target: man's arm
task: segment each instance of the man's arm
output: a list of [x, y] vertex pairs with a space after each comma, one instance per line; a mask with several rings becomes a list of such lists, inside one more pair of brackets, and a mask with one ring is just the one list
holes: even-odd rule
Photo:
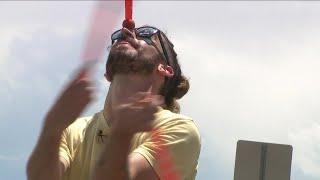
[[44, 127], [43, 131], [40, 136], [36, 146], [29, 159], [27, 166], [27, 175], [29, 180], [47, 179], [50, 180], [60, 180], [65, 168], [64, 168], [63, 164], [59, 161], [58, 151], [59, 147], [61, 134], [58, 132], [53, 132], [47, 131]]
[[62, 92], [60, 96], [51, 108], [46, 117], [44, 123], [38, 142], [29, 159], [27, 165], [27, 176], [29, 180], [41, 180], [45, 179], [52, 180], [60, 180], [67, 167], [66, 168], [59, 159], [59, 148], [62, 134], [63, 130], [67, 128], [83, 111], [92, 99], [92, 88], [90, 88], [90, 82], [86, 79], [81, 79], [86, 70], [83, 68], [78, 74], [67, 86]]

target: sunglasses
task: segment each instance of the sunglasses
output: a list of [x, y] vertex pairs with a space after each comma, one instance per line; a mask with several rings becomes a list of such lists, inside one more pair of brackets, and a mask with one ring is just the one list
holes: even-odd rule
[[[157, 52], [161, 52], [152, 40], [151, 41], [152, 36], [157, 35], [160, 42], [161, 46], [165, 61], [166, 61], [167, 65], [170, 65], [169, 60], [168, 54], [166, 49], [164, 45], [164, 41], [162, 35], [164, 36], [165, 40], [171, 44], [170, 42], [163, 33], [162, 31], [154, 27], [150, 26], [141, 26], [143, 27], [135, 28], [135, 32], [136, 36], [141, 38], [142, 39], [148, 44], [153, 46], [159, 51]], [[122, 39], [124, 38], [122, 33], [121, 29], [119, 29], [112, 34], [111, 37], [112, 44], [114, 44], [117, 40]]]

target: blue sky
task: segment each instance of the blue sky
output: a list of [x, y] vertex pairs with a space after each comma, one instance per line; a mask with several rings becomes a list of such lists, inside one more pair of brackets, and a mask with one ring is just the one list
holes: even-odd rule
[[[199, 2], [187, 1], [183, 2], [159, 1], [137, 1], [134, 6], [134, 15], [137, 25], [150, 24], [158, 27], [166, 32], [175, 45], [184, 74], [190, 78], [191, 86], [190, 92], [181, 101], [183, 113], [194, 118], [200, 129], [202, 136], [202, 150], [199, 167], [198, 179], [212, 179], [227, 180], [233, 178], [236, 141], [242, 139], [294, 145], [291, 180], [311, 180], [320, 179], [320, 115], [319, 111], [320, 105], [319, 62], [320, 28], [318, 21], [320, 17], [320, 2], [240, 2], [223, 2], [207, 1]], [[0, 2], [0, 80], [1, 84], [0, 93], [0, 143], [0, 180], [16, 180], [25, 179], [25, 165], [37, 138], [41, 126], [42, 118], [63, 86], [81, 62], [81, 55], [90, 23], [90, 16], [95, 3], [87, 1], [71, 2]], [[102, 109], [108, 83], [102, 78], [107, 52], [107, 48], [96, 70], [95, 79], [98, 89], [97, 94], [98, 100], [85, 111], [86, 116]], [[120, 17], [114, 30], [120, 27], [123, 12], [119, 12]], [[105, 39], [107, 46], [109, 38]]]

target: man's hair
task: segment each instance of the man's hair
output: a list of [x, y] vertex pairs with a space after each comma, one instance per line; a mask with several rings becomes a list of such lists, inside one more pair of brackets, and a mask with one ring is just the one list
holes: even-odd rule
[[[182, 74], [179, 63], [177, 58], [177, 54], [174, 49], [174, 47], [170, 40], [167, 38], [165, 34], [161, 32], [161, 36], [163, 41], [164, 49], [165, 47], [168, 57], [169, 64], [173, 69], [175, 74], [171, 77], [166, 77], [163, 85], [160, 89], [159, 94], [165, 96], [165, 106], [164, 108], [176, 113], [180, 113], [180, 107], [177, 100], [181, 98], [188, 92], [189, 88], [189, 83], [188, 79], [184, 76]], [[132, 72], [130, 73], [150, 74], [156, 66], [156, 64], [160, 63], [159, 59], [165, 58], [159, 54], [155, 54], [147, 59], [140, 55], [144, 52], [138, 52], [138, 56], [132, 56], [131, 61], [121, 56], [127, 56], [127, 55], [115, 53], [110, 51], [110, 53], [106, 65], [106, 72], [111, 79], [115, 74], [120, 73], [125, 73]], [[129, 66], [123, 66], [123, 64], [127, 64]], [[145, 63], [138, 63], [142, 61]], [[154, 59], [153, 63], [151, 59]], [[139, 60], [137, 59], [142, 58]]]
[[174, 46], [164, 33], [161, 33], [161, 34], [163, 41], [164, 39], [163, 44], [166, 49], [168, 56], [168, 60], [170, 65], [173, 69], [174, 71], [174, 76], [169, 78], [167, 77], [165, 80], [165, 82], [160, 91], [160, 94], [164, 96], [165, 98], [165, 105], [166, 103], [165, 109], [167, 109], [173, 112], [178, 113], [180, 112], [180, 106], [176, 99], [178, 99], [182, 98], [188, 91], [190, 86], [189, 87], [189, 82], [187, 78], [183, 75], [182, 74], [179, 62], [177, 56], [177, 54], [174, 49]]

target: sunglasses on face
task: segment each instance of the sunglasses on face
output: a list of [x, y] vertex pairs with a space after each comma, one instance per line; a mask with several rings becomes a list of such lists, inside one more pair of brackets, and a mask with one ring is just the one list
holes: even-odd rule
[[[152, 40], [151, 38], [156, 34], [160, 42], [162, 51], [167, 65], [171, 65], [169, 63], [169, 59], [168, 54], [164, 45], [162, 35], [161, 37], [162, 32], [158, 29], [154, 27], [150, 26], [142, 26], [144, 27], [135, 28], [135, 32], [136, 36], [142, 39], [148, 44], [153, 46], [160, 52], [162, 52], [158, 50], [158, 48]], [[124, 38], [122, 33], [121, 29], [116, 31], [111, 35], [111, 40], [113, 45], [117, 40], [122, 39]], [[168, 41], [167, 38], [166, 40]]]

